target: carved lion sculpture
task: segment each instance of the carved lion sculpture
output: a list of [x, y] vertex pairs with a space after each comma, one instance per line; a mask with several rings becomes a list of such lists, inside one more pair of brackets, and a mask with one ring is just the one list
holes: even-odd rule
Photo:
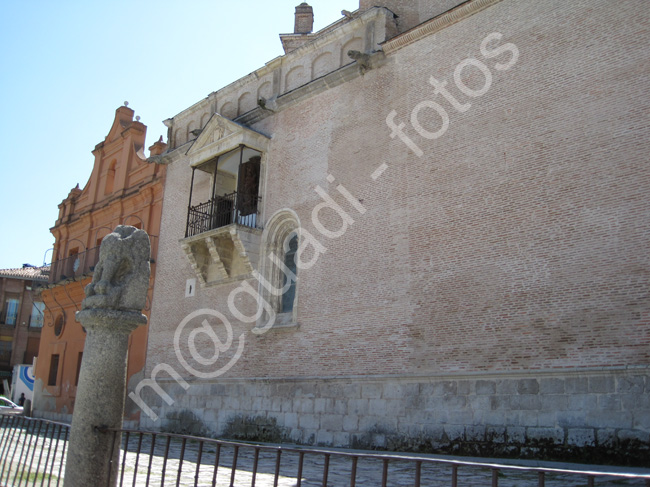
[[134, 227], [120, 225], [111, 233], [104, 238], [101, 243], [99, 261], [95, 268], [92, 282], [85, 287], [86, 298], [82, 302], [82, 309], [96, 309], [100, 308], [135, 311], [140, 311], [145, 307], [150, 273], [150, 245], [147, 233]]

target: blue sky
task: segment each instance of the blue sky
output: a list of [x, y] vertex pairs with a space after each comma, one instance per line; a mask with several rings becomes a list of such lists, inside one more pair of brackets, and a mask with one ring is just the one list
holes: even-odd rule
[[[0, 217], [0, 269], [20, 267], [25, 263], [37, 265], [50, 260], [54, 239], [49, 231], [58, 216], [58, 205], [78, 182], [84, 188], [93, 166], [92, 148], [103, 140], [111, 126], [116, 108], [126, 101], [148, 128], [147, 147], [167, 132], [161, 120], [171, 117], [220, 88], [253, 71], [283, 53], [278, 34], [293, 32], [294, 8], [301, 0], [248, 1], [196, 0], [184, 1], [152, 0], [97, 2], [81, 1], [5, 0], [0, 18], [0, 191]], [[312, 0], [316, 31], [338, 20], [342, 9], [353, 11], [358, 7], [358, 0]]]

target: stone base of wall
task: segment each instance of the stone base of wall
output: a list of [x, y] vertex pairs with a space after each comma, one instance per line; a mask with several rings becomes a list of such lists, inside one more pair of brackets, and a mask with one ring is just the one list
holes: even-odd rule
[[142, 397], [160, 417], [156, 422], [142, 414], [141, 428], [257, 441], [288, 442], [309, 445], [396, 450], [478, 456], [512, 457], [645, 466], [650, 450], [650, 379], [647, 367], [632, 369], [612, 369], [523, 373], [436, 376], [432, 377], [381, 377], [274, 379], [223, 379], [212, 382], [196, 382], [186, 391], [173, 381], [157, 381], [175, 400], [169, 406], [150, 388]]

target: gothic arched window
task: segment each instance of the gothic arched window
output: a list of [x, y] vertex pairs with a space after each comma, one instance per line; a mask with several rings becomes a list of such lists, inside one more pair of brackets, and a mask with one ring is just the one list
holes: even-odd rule
[[289, 236], [288, 245], [285, 246], [284, 259], [284, 267], [290, 271], [290, 273], [282, 273], [282, 288], [284, 291], [281, 297], [280, 308], [280, 313], [285, 313], [293, 311], [296, 289], [296, 282], [291, 276], [297, 276], [296, 254], [298, 246], [298, 235], [294, 233]]
[[298, 275], [297, 257], [300, 239], [299, 234], [299, 222], [296, 214], [290, 210], [281, 210], [272, 217], [266, 226], [262, 239], [263, 243], [262, 247], [259, 277], [260, 283], [260, 296], [274, 312], [276, 316], [270, 317], [268, 312], [264, 312], [258, 323], [266, 327], [272, 318], [275, 326], [297, 325]]

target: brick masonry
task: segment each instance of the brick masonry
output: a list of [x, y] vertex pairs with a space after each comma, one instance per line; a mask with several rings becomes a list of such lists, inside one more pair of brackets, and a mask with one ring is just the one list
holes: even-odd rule
[[[649, 445], [647, 369], [650, 359], [649, 271], [647, 259], [650, 231], [647, 114], [648, 14], [641, 0], [584, 2], [504, 0], [387, 54], [380, 66], [330, 86], [328, 77], [311, 93], [308, 86], [277, 100], [281, 110], [255, 118], [252, 128], [272, 138], [262, 160], [262, 225], [281, 209], [292, 209], [302, 225], [327, 248], [312, 268], [298, 273], [297, 327], [253, 334], [254, 323], [239, 322], [229, 311], [228, 298], [240, 282], [198, 288], [194, 296], [185, 298], [186, 281], [196, 276], [181, 249], [191, 173], [181, 155], [168, 168], [146, 374], [164, 362], [192, 381], [177, 357], [189, 357], [186, 332], [174, 348], [176, 327], [189, 313], [206, 308], [220, 310], [232, 324], [234, 343], [244, 343], [242, 356], [214, 383], [194, 384], [186, 394], [180, 386], [169, 386], [175, 401], [170, 407], [150, 397], [167, 428], [196, 417], [199, 427], [218, 433], [254, 429], [245, 418], [271, 418], [283, 436], [306, 443], [386, 446], [416, 443], [420, 437], [453, 445], [456, 438], [478, 446], [485, 437], [508, 448], [583, 447], [626, 441]], [[340, 238], [330, 238], [319, 232], [312, 213], [323, 200], [314, 189], [318, 185], [355, 220]], [[481, 61], [492, 75], [491, 87], [483, 96], [469, 97], [458, 90], [452, 74], [468, 57]], [[434, 99], [450, 116], [446, 133], [435, 140], [422, 137], [411, 122], [415, 107]], [[495, 67], [511, 58], [510, 53], [486, 59], [479, 46], [494, 31], [504, 35], [495, 45], [515, 44], [520, 57], [507, 71]], [[472, 104], [464, 113], [455, 109], [428, 83], [432, 76], [446, 85], [460, 103]], [[419, 156], [391, 132], [385, 120], [394, 109], [396, 122], [423, 153]], [[440, 117], [424, 104], [417, 121], [430, 132], [440, 128]], [[463, 70], [464, 83], [477, 92], [485, 83], [485, 75], [471, 66]], [[333, 233], [342, 226], [341, 217], [330, 209], [318, 213], [319, 222]], [[243, 314], [255, 315], [256, 302], [241, 293], [234, 299]], [[361, 215], [336, 188], [339, 183], [367, 210]], [[175, 130], [204, 108], [198, 105], [175, 120]], [[204, 358], [212, 356], [215, 348], [207, 340], [196, 342]], [[234, 346], [220, 355], [218, 366], [233, 358]], [[319, 44], [311, 54], [302, 46], [300, 54], [317, 59]], [[386, 170], [374, 180], [371, 175], [384, 164]], [[224, 328], [212, 324], [224, 340]]]

